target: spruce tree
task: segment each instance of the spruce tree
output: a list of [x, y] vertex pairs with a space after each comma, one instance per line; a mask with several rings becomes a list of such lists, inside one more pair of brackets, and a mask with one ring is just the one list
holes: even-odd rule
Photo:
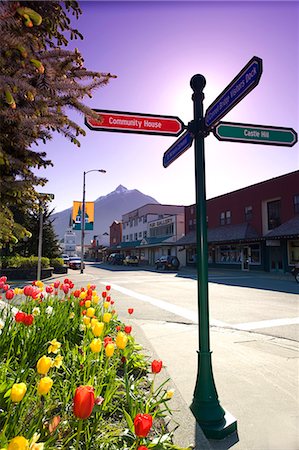
[[80, 146], [79, 136], [85, 136], [85, 130], [67, 116], [70, 108], [89, 116], [95, 117], [95, 113], [83, 103], [84, 98], [92, 96], [92, 92], [97, 88], [107, 84], [114, 75], [86, 70], [82, 56], [78, 50], [70, 51], [65, 48], [68, 44], [68, 39], [83, 39], [82, 35], [72, 27], [70, 17], [78, 18], [82, 12], [77, 2], [71, 1], [32, 2], [0, 1], [0, 40], [1, 44], [0, 55], [0, 246], [16, 243], [20, 239], [30, 235], [23, 224], [16, 221], [11, 206], [17, 207], [22, 211], [37, 209], [38, 205], [37, 187], [46, 185], [47, 180], [34, 172], [35, 168], [47, 167], [52, 164], [44, 151], [40, 151], [38, 146], [52, 138], [53, 132], [59, 132], [76, 145]]

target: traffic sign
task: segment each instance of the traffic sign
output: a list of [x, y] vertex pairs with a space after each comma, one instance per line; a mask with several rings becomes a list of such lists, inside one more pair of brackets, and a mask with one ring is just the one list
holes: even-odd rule
[[297, 133], [292, 128], [278, 127], [262, 125], [256, 125], [239, 123], [223, 122], [219, 122], [213, 130], [213, 132], [216, 138], [221, 141], [227, 141], [257, 144], [284, 146], [292, 147], [297, 141]]
[[163, 166], [166, 168], [182, 154], [188, 149], [191, 147], [193, 141], [193, 137], [189, 131], [186, 131], [164, 154], [163, 157]]
[[216, 99], [206, 111], [205, 122], [206, 127], [210, 129], [240, 101], [258, 84], [262, 73], [262, 60], [258, 57], [254, 56]]
[[99, 119], [94, 119], [90, 117], [85, 117], [85, 123], [87, 127], [93, 130], [104, 131], [120, 132], [144, 134], [174, 136], [179, 136], [185, 127], [182, 121], [178, 117], [136, 113], [116, 111], [102, 110], [95, 109], [93, 110], [99, 113]]

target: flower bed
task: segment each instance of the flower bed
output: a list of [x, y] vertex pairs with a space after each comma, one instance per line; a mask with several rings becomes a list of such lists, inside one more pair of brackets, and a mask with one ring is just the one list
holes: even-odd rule
[[156, 376], [162, 369], [162, 361], [150, 361], [141, 351], [141, 347], [135, 342], [129, 320], [133, 308], [128, 309], [128, 324], [119, 320], [109, 285], [102, 293], [97, 293], [96, 286], [88, 285], [77, 290], [69, 279], [46, 286], [41, 281], [21, 289], [10, 289], [5, 277], [0, 277], [0, 288], [6, 301], [11, 302], [22, 299], [21, 310], [1, 309], [0, 317], [0, 450], [39, 450], [54, 449], [91, 450], [95, 449], [114, 450], [181, 449], [173, 444], [172, 433], [166, 425], [166, 417], [171, 415], [169, 404], [173, 392], [167, 390], [167, 381], [157, 386]]

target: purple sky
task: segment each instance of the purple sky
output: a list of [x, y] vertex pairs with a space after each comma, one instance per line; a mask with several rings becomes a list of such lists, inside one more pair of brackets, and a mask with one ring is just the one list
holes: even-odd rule
[[[74, 42], [84, 56], [87, 69], [117, 74], [118, 78], [111, 81], [107, 86], [96, 91], [92, 99], [86, 101], [92, 108], [178, 116], [186, 125], [193, 117], [190, 80], [196, 72], [204, 75], [206, 80], [204, 108], [206, 109], [253, 56], [263, 59], [263, 72], [259, 85], [221, 120], [225, 121], [291, 127], [299, 131], [299, 69], [299, 2], [233, 2], [197, 1], [105, 2], [79, 2], [84, 13], [75, 25], [84, 36], [84, 41]], [[87, 136], [81, 138], [81, 149], [56, 134], [52, 141], [46, 145], [47, 156], [54, 162], [54, 167], [39, 171], [39, 175], [48, 177], [49, 182], [42, 190], [56, 195], [52, 205], [57, 212], [72, 206], [73, 200], [82, 200], [83, 171], [102, 168], [107, 170], [107, 174], [91, 173], [86, 176], [86, 200], [91, 201], [112, 191], [120, 184], [130, 189], [135, 188], [165, 204], [189, 205], [195, 202], [194, 152], [193, 146], [166, 169], [162, 166], [163, 154], [177, 139], [170, 137], [92, 131], [86, 128]], [[293, 148], [220, 142], [211, 134], [205, 141], [207, 198], [209, 198], [299, 169], [299, 144]], [[84, 118], [76, 115], [76, 121], [83, 125]]]

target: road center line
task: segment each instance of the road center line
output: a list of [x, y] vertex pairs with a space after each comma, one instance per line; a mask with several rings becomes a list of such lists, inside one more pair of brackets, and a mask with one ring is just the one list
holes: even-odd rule
[[[111, 286], [114, 289], [124, 294], [137, 299], [151, 304], [159, 308], [170, 312], [191, 321], [195, 324], [198, 324], [198, 318], [196, 312], [187, 309], [179, 306], [174, 305], [165, 301], [158, 299], [142, 294], [133, 291], [124, 287], [114, 284], [110, 284]], [[224, 327], [228, 327], [229, 325], [223, 322], [216, 320], [211, 320], [210, 324], [214, 326]], [[109, 284], [108, 282], [101, 282], [101, 284], [105, 285]]]

